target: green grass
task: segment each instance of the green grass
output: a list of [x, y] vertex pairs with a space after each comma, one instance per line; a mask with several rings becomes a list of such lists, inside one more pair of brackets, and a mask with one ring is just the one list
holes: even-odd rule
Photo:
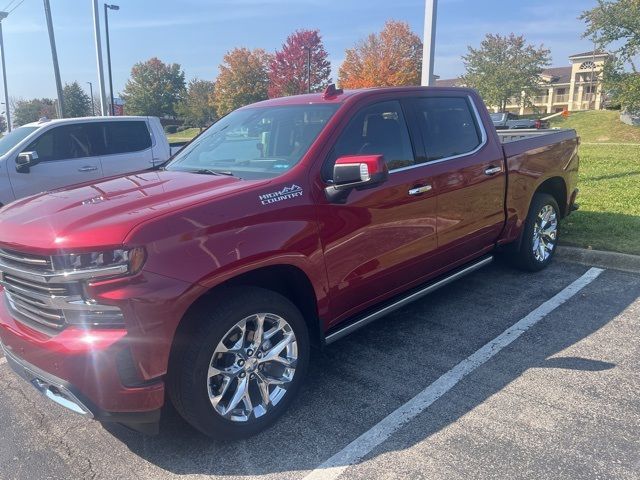
[[199, 128], [191, 128], [186, 130], [172, 134], [168, 134], [166, 135], [169, 142], [177, 142], [190, 141], [194, 137], [200, 132]]
[[551, 127], [568, 128], [572, 128], [576, 130], [584, 143], [640, 143], [640, 127], [627, 125], [620, 121], [619, 117], [620, 111], [612, 111], [602, 110], [596, 111], [572, 112], [568, 118], [558, 117], [551, 119]]
[[579, 183], [580, 193], [577, 200], [581, 207], [561, 223], [561, 243], [582, 247], [636, 254], [640, 254], [640, 145], [613, 145], [599, 144], [597, 145], [580, 145], [580, 164]]

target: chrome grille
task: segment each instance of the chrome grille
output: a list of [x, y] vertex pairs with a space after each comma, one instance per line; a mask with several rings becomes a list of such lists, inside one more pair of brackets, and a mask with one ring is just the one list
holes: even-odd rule
[[124, 317], [118, 306], [100, 304], [93, 300], [84, 298], [83, 282], [106, 270], [110, 273], [122, 273], [127, 270], [127, 265], [119, 265], [102, 269], [71, 270], [62, 265], [63, 255], [51, 257], [20, 253], [0, 248], [0, 284], [4, 289], [7, 307], [13, 317], [18, 321], [45, 334], [54, 335], [69, 325], [81, 325], [85, 327], [121, 327], [124, 323]]
[[21, 268], [25, 267], [33, 270], [42, 271], [51, 271], [53, 268], [51, 256], [39, 256], [20, 253], [4, 249], [0, 249], [0, 261], [6, 264]]
[[10, 250], [0, 249], [0, 284], [4, 289], [7, 305], [13, 317], [17, 320], [43, 333], [52, 334], [63, 329], [65, 325], [65, 317], [62, 308], [63, 304], [79, 293], [77, 285], [48, 283], [39, 279], [39, 274], [44, 274], [52, 272], [52, 262], [51, 257], [19, 253]]

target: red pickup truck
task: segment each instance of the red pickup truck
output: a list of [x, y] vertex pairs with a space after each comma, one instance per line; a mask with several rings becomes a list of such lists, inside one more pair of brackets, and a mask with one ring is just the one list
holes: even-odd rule
[[291, 402], [305, 377], [311, 346], [323, 346], [490, 262], [495, 252], [502, 251], [526, 270], [541, 270], [552, 260], [557, 243], [558, 221], [575, 208], [579, 142], [574, 130], [497, 133], [477, 92], [459, 88], [383, 88], [343, 92], [331, 86], [323, 93], [274, 99], [241, 108], [218, 121], [162, 167], [41, 194], [14, 202], [0, 210], [0, 342], [11, 367], [51, 400], [89, 418], [122, 423], [145, 432], [156, 431], [166, 394], [187, 422], [211, 437], [236, 438], [253, 434], [275, 421]]

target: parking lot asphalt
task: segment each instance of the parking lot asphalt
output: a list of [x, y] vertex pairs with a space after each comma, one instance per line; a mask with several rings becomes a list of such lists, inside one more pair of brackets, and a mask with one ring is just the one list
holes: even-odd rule
[[[590, 267], [557, 262], [539, 274], [522, 273], [497, 262], [388, 316], [315, 354], [307, 381], [300, 396], [282, 420], [272, 428], [246, 441], [212, 442], [189, 427], [170, 409], [165, 413], [160, 436], [146, 437], [115, 425], [105, 426], [83, 419], [47, 401], [10, 371], [7, 365], [0, 364], [0, 479], [88, 478], [248, 478], [301, 479], [310, 474], [320, 479], [331, 474], [317, 468], [463, 361], [584, 275]], [[354, 463], [341, 466], [339, 479], [403, 478], [640, 478], [640, 276], [608, 269], [471, 372]]]

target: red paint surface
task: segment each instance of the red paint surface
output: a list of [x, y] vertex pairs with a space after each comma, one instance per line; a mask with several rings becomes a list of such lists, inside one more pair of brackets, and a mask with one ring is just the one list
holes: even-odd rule
[[[298, 165], [276, 179], [258, 181], [176, 172], [148, 171], [20, 200], [0, 211], [0, 244], [18, 251], [45, 254], [119, 246], [145, 246], [148, 257], [142, 272], [134, 277], [103, 282], [89, 287], [89, 293], [101, 303], [119, 306], [125, 314], [126, 326], [123, 330], [97, 330], [88, 332], [70, 328], [53, 337], [46, 337], [14, 321], [0, 301], [0, 338], [11, 350], [31, 363], [75, 385], [100, 408], [109, 411], [143, 411], [158, 408], [163, 402], [163, 382], [144, 388], [126, 388], [120, 383], [114, 357], [121, 348], [130, 348], [138, 374], [144, 380], [160, 378], [166, 373], [175, 332], [187, 309], [206, 291], [243, 273], [276, 264], [295, 267], [308, 278], [313, 288], [319, 320], [324, 330], [370, 306], [492, 250], [498, 244], [517, 240], [533, 193], [547, 178], [560, 177], [565, 182], [569, 206], [577, 179], [578, 158], [576, 133], [560, 133], [501, 146], [485, 108], [474, 91], [461, 89], [392, 88], [347, 92], [325, 99], [321, 93], [268, 100], [259, 106], [333, 102], [342, 104]], [[358, 110], [372, 103], [393, 99], [409, 102], [418, 96], [470, 96], [478, 107], [488, 137], [486, 145], [475, 154], [392, 173], [386, 182], [374, 188], [351, 192], [345, 204], [328, 203], [320, 169], [339, 133]], [[303, 195], [263, 206], [257, 197], [293, 184], [302, 187]], [[409, 189], [430, 184], [433, 190], [417, 196], [408, 196]], [[493, 165], [504, 169], [494, 176], [486, 176], [484, 170]], [[414, 137], [415, 154], [421, 155], [420, 141]]]

